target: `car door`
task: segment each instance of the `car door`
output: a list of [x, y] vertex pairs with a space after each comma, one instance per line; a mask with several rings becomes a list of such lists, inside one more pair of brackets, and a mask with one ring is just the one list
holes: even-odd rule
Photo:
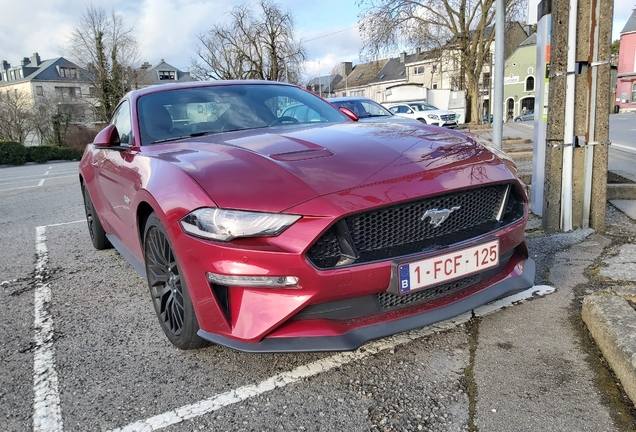
[[140, 183], [139, 168], [135, 167], [137, 148], [133, 146], [133, 139], [130, 104], [126, 99], [117, 108], [111, 121], [117, 128], [120, 139], [120, 147], [108, 148], [99, 151], [104, 153], [100, 158], [100, 162], [97, 168], [98, 174], [98, 184], [104, 198], [103, 208], [101, 213], [115, 232], [115, 236], [130, 249], [129, 243], [137, 240], [131, 201]]

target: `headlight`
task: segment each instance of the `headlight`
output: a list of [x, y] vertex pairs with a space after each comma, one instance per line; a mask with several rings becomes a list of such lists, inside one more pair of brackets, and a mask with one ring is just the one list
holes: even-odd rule
[[180, 223], [184, 231], [195, 236], [226, 242], [239, 237], [274, 236], [279, 234], [301, 217], [293, 215], [240, 211], [215, 208], [201, 208], [190, 213], [182, 219]]
[[434, 114], [428, 114], [427, 117], [431, 119], [438, 120], [439, 120], [439, 116]]

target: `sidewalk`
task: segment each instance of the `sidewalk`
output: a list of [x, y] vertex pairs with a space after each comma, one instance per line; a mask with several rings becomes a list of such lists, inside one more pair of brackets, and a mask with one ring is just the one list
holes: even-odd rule
[[[633, 430], [636, 424], [632, 414], [636, 400], [636, 247], [632, 244], [636, 235], [636, 200], [612, 200], [607, 209], [607, 233], [599, 234], [589, 230], [579, 230], [547, 236], [541, 231], [540, 217], [532, 216], [527, 229], [532, 256], [538, 262], [536, 283], [544, 283], [554, 286], [557, 292], [538, 302], [531, 302], [483, 320], [480, 326], [475, 362], [475, 375], [479, 392], [477, 400], [477, 424], [480, 430], [514, 431], [523, 430], [581, 430], [598, 431]], [[524, 124], [504, 124], [503, 148], [517, 163], [520, 179], [530, 185], [532, 168], [532, 129]], [[554, 242], [574, 242], [570, 248], [553, 255], [551, 249]], [[473, 130], [468, 133], [482, 140], [492, 140], [491, 130]], [[620, 389], [606, 369], [608, 365], [620, 381]], [[515, 365], [527, 365], [523, 370], [515, 369]]]

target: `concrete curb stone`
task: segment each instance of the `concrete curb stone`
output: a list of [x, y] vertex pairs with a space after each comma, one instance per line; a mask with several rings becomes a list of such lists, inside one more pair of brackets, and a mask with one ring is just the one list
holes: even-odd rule
[[584, 297], [582, 309], [582, 318], [608, 363], [620, 381], [626, 393], [632, 401], [636, 401], [636, 312], [624, 297], [616, 293], [622, 293], [631, 298], [636, 298], [636, 287], [617, 287], [613, 294], [607, 292]]

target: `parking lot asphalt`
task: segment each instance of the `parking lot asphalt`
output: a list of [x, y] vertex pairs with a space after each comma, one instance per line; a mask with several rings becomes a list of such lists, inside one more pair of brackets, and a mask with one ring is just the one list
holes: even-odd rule
[[[24, 176], [32, 183], [0, 191], [0, 299], [6, 308], [0, 319], [0, 430], [259, 430], [522, 431], [620, 431], [636, 429], [631, 403], [607, 368], [581, 319], [582, 300], [618, 284], [600, 273], [636, 235], [632, 219], [609, 205], [607, 233], [600, 235], [588, 229], [545, 236], [536, 217], [529, 222], [527, 233], [531, 254], [537, 265], [536, 287], [526, 294], [432, 326], [372, 342], [351, 353], [273, 354], [243, 354], [216, 345], [190, 353], [177, 350], [165, 340], [157, 324], [144, 282], [115, 251], [94, 251], [88, 238], [76, 176], [36, 186], [48, 167], [33, 165], [0, 169], [0, 186]], [[49, 172], [77, 172], [77, 163], [50, 164]]]

